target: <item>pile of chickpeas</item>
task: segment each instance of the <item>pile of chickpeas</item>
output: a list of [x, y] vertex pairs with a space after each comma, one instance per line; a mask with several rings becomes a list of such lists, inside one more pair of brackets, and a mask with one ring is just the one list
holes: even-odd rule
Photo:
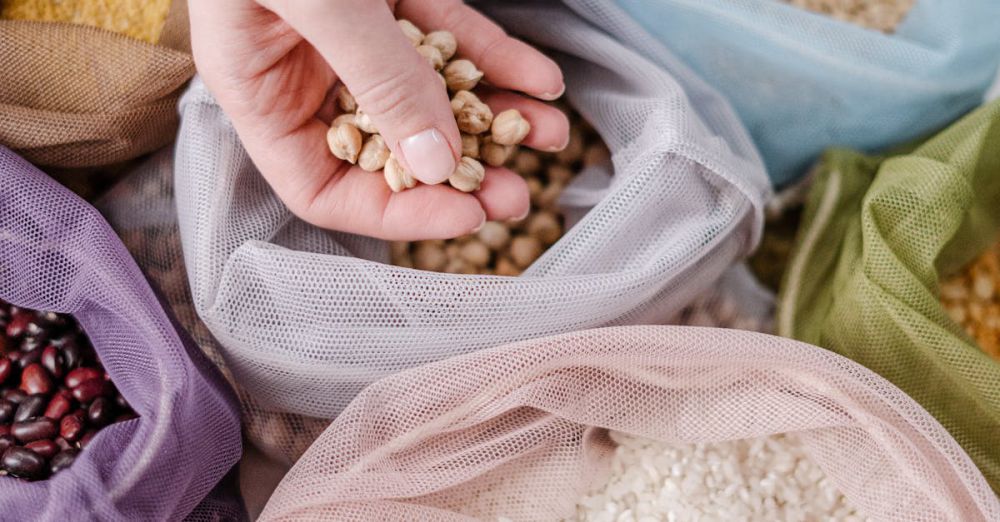
[[589, 166], [610, 162], [610, 152], [594, 129], [576, 112], [564, 107], [570, 118], [570, 139], [567, 147], [558, 153], [543, 153], [521, 147], [506, 165], [524, 178], [528, 186], [531, 200], [531, 210], [526, 218], [517, 222], [488, 222], [476, 233], [449, 240], [434, 240], [411, 242], [396, 242], [391, 244], [391, 260], [395, 265], [429, 271], [459, 274], [478, 274], [508, 276], [518, 276], [563, 236], [565, 226], [564, 219], [558, 208], [558, 199], [565, 188], [578, 172]]

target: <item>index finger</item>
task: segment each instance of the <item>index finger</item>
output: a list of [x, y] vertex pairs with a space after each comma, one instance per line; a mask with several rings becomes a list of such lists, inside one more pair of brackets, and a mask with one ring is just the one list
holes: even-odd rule
[[459, 44], [458, 54], [473, 61], [485, 74], [485, 78], [491, 85], [504, 89], [520, 91], [535, 97], [547, 100], [553, 100], [561, 96], [565, 88], [561, 71], [555, 62], [531, 46], [506, 34], [502, 28], [460, 0], [439, 0], [431, 2], [420, 0], [399, 0], [395, 7], [397, 16], [409, 19], [426, 31], [447, 30], [454, 34]]

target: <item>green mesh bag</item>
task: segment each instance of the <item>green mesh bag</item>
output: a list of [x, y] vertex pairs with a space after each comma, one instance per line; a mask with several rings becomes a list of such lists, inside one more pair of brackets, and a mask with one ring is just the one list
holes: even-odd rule
[[1000, 491], [1000, 365], [983, 353], [958, 325], [951, 321], [939, 302], [939, 279], [959, 269], [995, 241], [1000, 224], [1000, 100], [975, 111], [925, 143], [896, 155], [872, 157], [844, 150], [826, 152], [818, 168], [790, 264], [783, 283], [778, 312], [779, 334], [819, 345], [855, 360], [885, 377], [920, 403], [950, 432], [978, 466], [995, 491]]

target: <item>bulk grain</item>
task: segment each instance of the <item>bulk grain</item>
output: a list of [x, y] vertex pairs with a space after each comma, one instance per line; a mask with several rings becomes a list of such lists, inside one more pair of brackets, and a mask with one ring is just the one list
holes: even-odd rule
[[[545, 249], [555, 244], [565, 231], [564, 219], [557, 207], [559, 196], [578, 171], [588, 166], [610, 162], [610, 153], [594, 129], [587, 124], [579, 114], [563, 105], [571, 121], [570, 141], [566, 149], [554, 154], [519, 148], [504, 143], [518, 143], [529, 131], [514, 117], [504, 116], [508, 110], [493, 119], [493, 128], [501, 127], [492, 137], [481, 140], [469, 140], [468, 151], [475, 149], [488, 165], [507, 164], [527, 181], [532, 208], [524, 220], [507, 222], [487, 222], [477, 233], [446, 241], [393, 242], [391, 249], [391, 262], [396, 265], [431, 271], [441, 271], [449, 273], [518, 276], [544, 253]], [[469, 158], [464, 158], [450, 183], [457, 188], [474, 185], [482, 180], [483, 171], [473, 165]], [[502, 158], [490, 159], [493, 154], [499, 154]], [[493, 142], [497, 135], [503, 143]]]
[[137, 416], [111, 382], [92, 347], [75, 320], [68, 316], [51, 312], [38, 312], [0, 302], [0, 473], [28, 480], [44, 479], [72, 465], [78, 454], [102, 428], [112, 423], [133, 419]]
[[823, 471], [809, 459], [798, 440], [792, 436], [778, 436], [703, 444], [672, 444], [649, 440], [612, 432], [611, 437], [618, 444], [611, 465], [613, 478], [604, 488], [587, 496], [578, 503], [575, 520], [592, 522], [734, 520], [755, 521], [790, 520], [824, 520], [857, 521], [866, 520], [830, 482]]
[[887, 33], [893, 33], [909, 11], [913, 7], [915, 0], [785, 0], [790, 4], [832, 17], [840, 20]]
[[985, 353], [1000, 362], [1000, 243], [997, 243], [959, 273], [945, 280], [941, 287], [941, 302], [950, 317], [963, 328]]

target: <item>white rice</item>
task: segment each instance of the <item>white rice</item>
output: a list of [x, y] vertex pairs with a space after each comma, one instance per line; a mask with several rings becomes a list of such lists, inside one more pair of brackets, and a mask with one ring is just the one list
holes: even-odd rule
[[824, 473], [806, 456], [795, 436], [780, 436], [707, 444], [669, 444], [613, 433], [612, 438], [619, 444], [612, 465], [612, 477], [604, 488], [583, 498], [578, 505], [576, 520], [592, 522], [723, 521], [867, 521], [829, 481]]

